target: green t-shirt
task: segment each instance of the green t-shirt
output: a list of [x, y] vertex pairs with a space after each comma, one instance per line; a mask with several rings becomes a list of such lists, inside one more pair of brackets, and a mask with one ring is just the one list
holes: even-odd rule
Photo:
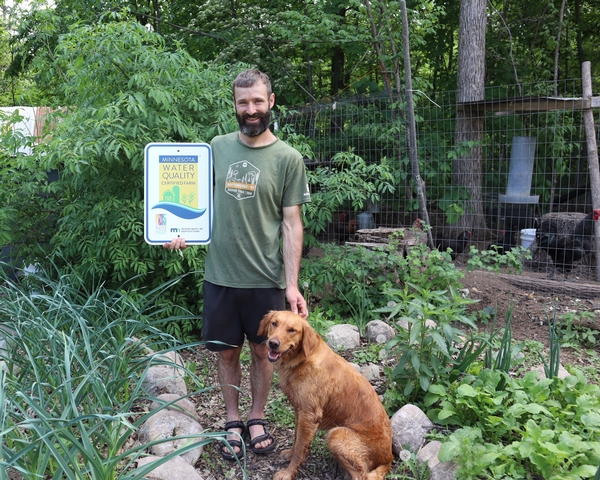
[[214, 138], [211, 143], [215, 177], [213, 231], [206, 259], [205, 280], [217, 285], [239, 288], [285, 288], [285, 276], [281, 246], [283, 213], [283, 207], [298, 205], [311, 201], [304, 164], [301, 154], [281, 140], [277, 140], [268, 146], [253, 148], [241, 143], [236, 132]]

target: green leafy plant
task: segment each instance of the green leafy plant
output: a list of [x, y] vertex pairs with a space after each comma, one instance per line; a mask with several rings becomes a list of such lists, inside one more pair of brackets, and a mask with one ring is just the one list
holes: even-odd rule
[[405, 480], [429, 480], [431, 473], [427, 462], [422, 462], [418, 460], [416, 455], [410, 449], [408, 444], [399, 452], [399, 462], [394, 474], [390, 475], [390, 478]]
[[553, 323], [554, 329], [558, 328], [555, 334], [560, 334], [561, 344], [565, 347], [577, 348], [584, 347], [592, 347], [596, 345], [600, 334], [600, 330], [586, 326], [582, 323], [587, 320], [589, 323], [593, 324], [596, 315], [592, 312], [586, 311], [581, 312], [568, 312], [559, 316], [559, 323], [554, 319]]
[[[144, 376], [152, 365], [166, 365], [179, 368], [163, 354], [183, 347], [172, 337], [162, 332], [165, 322], [181, 320], [164, 316], [163, 312], [150, 309], [161, 289], [170, 288], [165, 285], [133, 300], [129, 295], [100, 287], [88, 289], [82, 278], [74, 274], [56, 274], [58, 281], [41, 271], [29, 274], [20, 285], [3, 277], [0, 286], [0, 333], [6, 344], [0, 353], [3, 366], [0, 376], [0, 393], [2, 404], [0, 419], [0, 478], [7, 478], [7, 470], [12, 469], [28, 480], [46, 477], [76, 480], [87, 478], [94, 480], [141, 479], [157, 466], [186, 451], [216, 440], [224, 441], [226, 432], [179, 437], [189, 441], [178, 450], [141, 469], [131, 470], [133, 463], [150, 447], [166, 440], [154, 441], [147, 445], [127, 446], [128, 439], [153, 413], [140, 410], [137, 402], [152, 400], [144, 390]], [[202, 383], [191, 370], [184, 370], [196, 394], [203, 391]]]
[[363, 325], [375, 315], [371, 312], [383, 302], [382, 285], [390, 284], [397, 281], [398, 277], [396, 273], [404, 261], [398, 250], [390, 246], [385, 247], [381, 250], [373, 250], [360, 246], [353, 247], [330, 244], [322, 245], [323, 255], [317, 258], [308, 258], [303, 260], [301, 270], [301, 279], [311, 279], [304, 282], [311, 297], [315, 297], [323, 310], [332, 312], [335, 317], [352, 317]]
[[[512, 359], [519, 353], [521, 346], [512, 344], [512, 325], [511, 321], [514, 304], [509, 300], [506, 315], [506, 322], [502, 338], [498, 347], [496, 349], [491, 343], [492, 339], [499, 331], [494, 329], [495, 325], [495, 320], [492, 327], [493, 334], [489, 341], [490, 345], [485, 349], [485, 358], [484, 362], [486, 368], [499, 371], [507, 375], [509, 374], [512, 366]], [[500, 391], [505, 387], [505, 380], [501, 379], [497, 386]]]
[[313, 328], [322, 336], [324, 336], [336, 322], [336, 320], [339, 320], [339, 316], [332, 310], [325, 310], [317, 305], [309, 313], [308, 320]]
[[479, 251], [475, 246], [471, 246], [467, 263], [467, 270], [471, 271], [479, 269], [483, 269], [497, 273], [504, 269], [509, 272], [514, 272], [521, 275], [523, 269], [523, 260], [530, 260], [532, 257], [531, 251], [521, 246], [515, 247], [508, 252], [499, 253], [497, 249]]
[[[574, 370], [564, 379], [538, 379], [537, 372], [528, 372], [522, 377], [513, 378], [499, 371], [483, 369], [476, 375], [466, 375], [448, 389], [439, 385], [431, 387], [426, 403], [433, 406], [427, 413], [433, 421], [458, 426], [458, 430], [450, 435], [440, 450], [439, 457], [441, 461], [454, 460], [458, 465], [457, 478], [473, 479], [480, 478], [533, 478], [536, 474], [545, 479], [574, 478], [589, 478], [593, 476], [600, 460], [600, 390], [597, 385], [589, 383], [580, 371]], [[500, 391], [497, 387], [502, 380], [506, 379], [506, 387]]]
[[543, 363], [545, 375], [549, 380], [557, 376], [559, 371], [560, 365], [561, 341], [560, 333], [556, 330], [556, 314], [557, 308], [554, 308], [554, 313], [551, 321], [547, 316], [549, 336], [549, 360], [547, 363], [544, 357], [540, 354], [540, 358]]
[[393, 172], [388, 162], [384, 157], [379, 163], [367, 164], [364, 159], [350, 151], [336, 153], [332, 159], [332, 166], [320, 166], [314, 171], [308, 171], [309, 184], [315, 186], [316, 190], [311, 195], [312, 202], [302, 206], [305, 216], [305, 227], [311, 235], [316, 236], [327, 229], [327, 224], [333, 221], [335, 212], [343, 207], [350, 208], [356, 212], [363, 210], [368, 202], [379, 203], [383, 194], [395, 192]]
[[[10, 229], [0, 227], [3, 244], [14, 245], [14, 258], [23, 258], [26, 265], [37, 262], [48, 265], [52, 262], [76, 269], [87, 285], [102, 281], [112, 290], [124, 285], [132, 291], [143, 286], [156, 287], [177, 276], [190, 273], [156, 299], [158, 308], [167, 307], [166, 315], [178, 316], [180, 306], [191, 311], [202, 307], [202, 279], [206, 248], [200, 247], [188, 248], [182, 256], [144, 242], [143, 184], [144, 174], [144, 147], [151, 142], [208, 142], [217, 134], [232, 131], [238, 126], [232, 112], [231, 81], [244, 66], [199, 63], [180, 45], [166, 45], [165, 38], [136, 22], [121, 21], [118, 13], [109, 22], [74, 26], [69, 33], [61, 36], [54, 52], [52, 65], [40, 70], [40, 82], [61, 79], [54, 90], [55, 102], [72, 108], [59, 109], [45, 120], [55, 126], [47, 142], [37, 146], [30, 157], [0, 154], [0, 170], [3, 180], [0, 186], [0, 199], [7, 208], [0, 213], [1, 225], [13, 225]], [[179, 338], [190, 339], [202, 326], [198, 315], [166, 326], [167, 330]], [[58, 171], [58, 180], [48, 184], [46, 177], [50, 170]]]
[[353, 352], [353, 361], [359, 365], [371, 363], [376, 363], [380, 362], [381, 358], [381, 353], [385, 346], [375, 343], [371, 343], [365, 348], [358, 349]]
[[475, 348], [475, 338], [465, 342], [466, 335], [454, 325], [461, 324], [476, 329], [475, 324], [466, 314], [466, 306], [477, 302], [463, 297], [453, 288], [447, 290], [431, 291], [408, 282], [403, 289], [394, 289], [387, 292], [390, 299], [389, 305], [376, 311], [388, 314], [387, 321], [394, 321], [402, 323], [399, 333], [385, 346], [397, 360], [397, 364], [393, 370], [388, 372], [390, 380], [408, 401], [414, 402], [424, 397], [431, 384], [449, 377], [453, 378], [468, 368], [486, 345]]

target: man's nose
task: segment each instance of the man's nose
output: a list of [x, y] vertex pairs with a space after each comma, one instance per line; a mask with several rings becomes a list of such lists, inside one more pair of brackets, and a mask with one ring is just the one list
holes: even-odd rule
[[247, 105], [247, 112], [249, 115], [253, 115], [257, 110], [256, 106], [253, 102], [249, 102]]

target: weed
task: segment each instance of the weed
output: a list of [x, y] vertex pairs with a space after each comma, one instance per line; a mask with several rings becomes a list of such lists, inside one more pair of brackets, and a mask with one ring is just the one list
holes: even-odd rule
[[358, 349], [353, 352], [353, 361], [360, 365], [371, 363], [378, 363], [381, 359], [381, 352], [384, 348], [384, 346], [379, 344], [369, 344], [366, 348]]
[[403, 480], [426, 480], [430, 479], [430, 471], [427, 462], [420, 462], [415, 454], [409, 449], [407, 444], [399, 453], [399, 460], [395, 469], [394, 467], [394, 472], [389, 474], [387, 478]]

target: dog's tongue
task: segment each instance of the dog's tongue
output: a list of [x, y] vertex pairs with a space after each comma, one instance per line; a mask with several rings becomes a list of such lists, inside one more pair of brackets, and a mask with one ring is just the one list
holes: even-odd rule
[[281, 358], [282, 354], [269, 350], [268, 355], [268, 360], [271, 362], [276, 362]]

